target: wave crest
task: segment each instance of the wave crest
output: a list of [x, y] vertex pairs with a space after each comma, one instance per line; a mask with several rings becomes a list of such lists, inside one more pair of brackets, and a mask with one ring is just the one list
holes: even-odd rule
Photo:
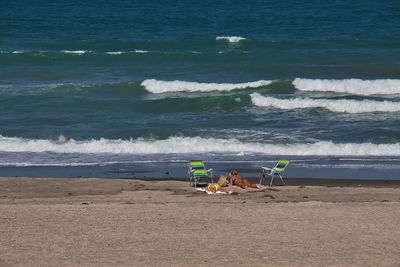
[[243, 40], [247, 39], [239, 36], [218, 36], [217, 35], [216, 40], [227, 40], [229, 42], [234, 43], [238, 42], [242, 40]]
[[68, 54], [80, 54], [91, 53], [91, 51], [85, 50], [64, 50], [61, 52]]
[[187, 154], [194, 153], [198, 154], [205, 153], [240, 153], [244, 155], [247, 153], [255, 153], [265, 155], [335, 155], [370, 156], [400, 156], [400, 143], [389, 144], [355, 143], [336, 144], [330, 141], [322, 141], [314, 143], [292, 144], [268, 144], [257, 142], [253, 143], [247, 142], [241, 142], [236, 139], [227, 139], [192, 137], [170, 137], [164, 140], [146, 140], [141, 138], [128, 140], [111, 140], [103, 138], [96, 140], [77, 141], [73, 139], [69, 139], [62, 142], [58, 140], [34, 139], [28, 139], [16, 137], [4, 137], [0, 135], [0, 152], [31, 152], [38, 153], [42, 152], [63, 153], [100, 154], [104, 153], [115, 154]]
[[174, 81], [164, 81], [152, 79], [147, 79], [140, 84], [145, 87], [149, 92], [154, 93], [180, 92], [182, 91], [193, 92], [198, 92], [221, 91], [230, 91], [236, 89], [241, 89], [249, 87], [253, 88], [267, 85], [271, 83], [271, 81], [261, 80], [253, 82], [243, 83], [236, 83], [238, 84], [230, 83], [204, 83], [181, 81], [178, 80]]
[[400, 103], [396, 102], [386, 101], [380, 101], [364, 100], [360, 101], [356, 100], [342, 100], [320, 99], [301, 98], [283, 99], [279, 99], [271, 97], [267, 97], [263, 96], [258, 93], [251, 94], [251, 99], [254, 105], [264, 107], [272, 107], [282, 109], [312, 108], [324, 108], [334, 112], [356, 113], [377, 112], [400, 112]]
[[296, 89], [303, 91], [320, 91], [324, 92], [347, 93], [357, 95], [381, 95], [400, 94], [400, 80], [394, 79], [383, 79], [371, 80], [351, 79], [338, 80], [326, 79], [307, 79], [297, 78], [292, 82]]

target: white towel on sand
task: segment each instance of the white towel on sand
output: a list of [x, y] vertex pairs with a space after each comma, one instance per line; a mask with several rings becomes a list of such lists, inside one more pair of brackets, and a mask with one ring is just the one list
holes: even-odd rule
[[[210, 191], [208, 191], [203, 188], [197, 188], [198, 191], [206, 192], [208, 194], [214, 194]], [[226, 194], [226, 192], [216, 191], [217, 194]]]

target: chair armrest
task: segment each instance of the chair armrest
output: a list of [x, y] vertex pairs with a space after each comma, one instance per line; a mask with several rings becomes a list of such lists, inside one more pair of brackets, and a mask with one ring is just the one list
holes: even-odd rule
[[207, 170], [207, 172], [210, 171], [214, 170], [212, 169], [214, 168], [211, 168]]
[[271, 168], [263, 167], [261, 167], [262, 169], [267, 170], [273, 170]]

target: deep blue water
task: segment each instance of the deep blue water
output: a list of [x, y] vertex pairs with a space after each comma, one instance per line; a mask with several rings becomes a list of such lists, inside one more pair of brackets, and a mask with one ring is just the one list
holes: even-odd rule
[[372, 156], [374, 164], [382, 165], [381, 157], [392, 163], [400, 159], [400, 1], [159, 1], [0, 1], [0, 166], [84, 166], [122, 164], [133, 162], [183, 162], [194, 157], [214, 162], [233, 161], [243, 162], [302, 157], [317, 163], [323, 158], [336, 157], [323, 166], [336, 165], [338, 157], [358, 159], [349, 165], [359, 167], [356, 162], [367, 163]]

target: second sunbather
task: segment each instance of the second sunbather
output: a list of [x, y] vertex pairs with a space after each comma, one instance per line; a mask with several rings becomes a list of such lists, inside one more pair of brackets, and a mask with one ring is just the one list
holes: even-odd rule
[[262, 186], [257, 184], [253, 184], [246, 179], [245, 179], [236, 171], [231, 171], [230, 174], [230, 186], [234, 185], [240, 187], [244, 189], [251, 188], [256, 188], [261, 189], [262, 187]]

